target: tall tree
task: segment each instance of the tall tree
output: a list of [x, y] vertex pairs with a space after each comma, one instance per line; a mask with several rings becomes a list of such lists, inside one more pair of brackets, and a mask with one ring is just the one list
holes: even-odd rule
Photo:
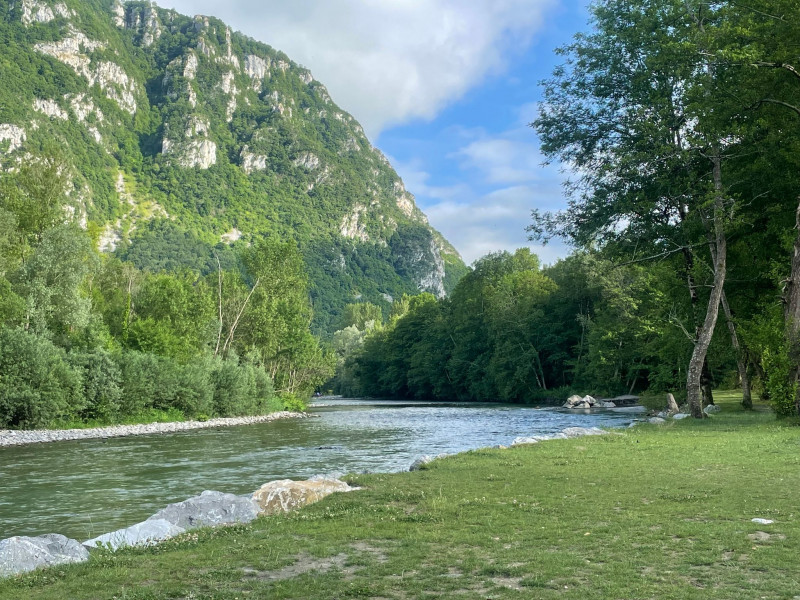
[[567, 59], [545, 84], [545, 101], [534, 125], [541, 138], [543, 151], [550, 160], [559, 159], [572, 168], [577, 178], [569, 183], [570, 201], [566, 211], [558, 215], [534, 215], [533, 235], [564, 234], [583, 246], [596, 246], [624, 255], [629, 262], [684, 255], [688, 289], [694, 305], [700, 300], [694, 266], [698, 251], [710, 243], [713, 278], [704, 314], [698, 313], [693, 337], [694, 350], [687, 369], [687, 389], [692, 415], [702, 417], [701, 381], [707, 352], [716, 323], [727, 270], [727, 225], [735, 202], [724, 175], [731, 129], [726, 129], [728, 112], [716, 85], [717, 71], [708, 58], [709, 37], [721, 16], [721, 7], [694, 0], [606, 0], [592, 6], [594, 32], [577, 35], [573, 43], [560, 51]]

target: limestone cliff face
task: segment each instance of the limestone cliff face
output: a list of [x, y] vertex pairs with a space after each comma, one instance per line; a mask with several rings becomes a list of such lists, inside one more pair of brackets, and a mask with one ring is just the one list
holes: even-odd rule
[[[134, 242], [143, 222], [168, 215], [176, 224], [187, 222], [210, 240], [248, 239], [268, 231], [296, 237], [300, 243], [323, 236], [338, 247], [370, 247], [389, 262], [399, 277], [417, 289], [443, 295], [449, 267], [464, 268], [455, 250], [430, 225], [388, 160], [370, 142], [355, 119], [335, 105], [324, 85], [281, 52], [232, 31], [219, 20], [205, 16], [185, 16], [143, 1], [97, 0], [19, 0], [0, 10], [0, 26], [23, 31], [28, 44], [26, 55], [48, 75], [37, 84], [38, 73], [29, 73], [18, 98], [23, 110], [12, 111], [0, 103], [0, 161], [13, 162], [26, 146], [45, 138], [60, 140], [75, 162], [75, 188], [82, 190], [83, 212], [106, 232], [104, 247]], [[396, 288], [380, 290], [377, 299], [402, 292]], [[119, 191], [118, 172], [125, 178], [125, 192]]]

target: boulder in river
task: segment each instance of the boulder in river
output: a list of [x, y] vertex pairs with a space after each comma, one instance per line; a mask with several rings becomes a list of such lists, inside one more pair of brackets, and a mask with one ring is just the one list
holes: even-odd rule
[[71, 563], [78, 563], [88, 560], [89, 552], [76, 540], [71, 539], [59, 534], [46, 534], [38, 537], [18, 536], [0, 540], [0, 578], [34, 570], [41, 567]]
[[146, 521], [99, 536], [83, 542], [84, 546], [91, 549], [102, 547], [114, 550], [127, 546], [146, 546], [155, 544], [183, 533], [185, 529], [163, 519], [151, 518]]
[[161, 519], [186, 530], [199, 527], [238, 523], [247, 523], [255, 519], [259, 513], [259, 507], [250, 496], [238, 496], [233, 494], [214, 491], [204, 491], [200, 495], [169, 505], [152, 516], [148, 520], [157, 520]]
[[338, 479], [313, 478], [305, 481], [296, 481], [287, 479], [268, 482], [252, 494], [252, 498], [258, 505], [260, 514], [268, 515], [287, 512], [318, 501], [335, 492], [348, 492], [357, 489]]

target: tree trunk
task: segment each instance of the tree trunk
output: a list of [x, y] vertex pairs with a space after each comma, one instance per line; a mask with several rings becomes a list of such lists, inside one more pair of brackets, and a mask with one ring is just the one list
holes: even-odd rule
[[713, 225], [714, 229], [714, 242], [716, 254], [714, 262], [714, 279], [705, 318], [700, 328], [687, 372], [687, 393], [691, 413], [694, 418], [704, 418], [701, 393], [701, 378], [703, 366], [717, 320], [726, 273], [727, 245], [725, 233], [724, 215], [725, 211], [721, 170], [721, 157], [718, 150], [711, 159], [714, 187]]
[[784, 289], [784, 301], [785, 335], [791, 362], [791, 367], [788, 375], [790, 381], [796, 385], [795, 401], [796, 411], [800, 414], [800, 370], [800, 200], [796, 210], [796, 233], [791, 264], [791, 273]]
[[743, 348], [739, 340], [735, 324], [731, 310], [724, 291], [720, 299], [726, 319], [731, 339], [731, 343], [736, 354], [737, 365], [743, 397], [741, 403], [743, 407], [748, 410], [752, 409], [751, 385], [746, 356]]
[[702, 366], [700, 383], [701, 381], [701, 392], [704, 405], [713, 405], [714, 403], [712, 387], [712, 378], [709, 366], [708, 365], [708, 357], [706, 356]]

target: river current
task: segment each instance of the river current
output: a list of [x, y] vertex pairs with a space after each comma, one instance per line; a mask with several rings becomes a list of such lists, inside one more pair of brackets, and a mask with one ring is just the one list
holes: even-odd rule
[[610, 410], [586, 411], [501, 405], [323, 399], [309, 410], [319, 418], [297, 420], [291, 419], [253, 425], [146, 436], [63, 442], [0, 448], [0, 540], [15, 535], [58, 533], [82, 540], [142, 521], [168, 503], [180, 501], [208, 489], [240, 494], [252, 492], [267, 481], [285, 478], [304, 479], [317, 474], [342, 474], [356, 472], [391, 472], [405, 470], [418, 457], [498, 445], [510, 445], [515, 437], [551, 433], [573, 426], [624, 427], [637, 415]]

